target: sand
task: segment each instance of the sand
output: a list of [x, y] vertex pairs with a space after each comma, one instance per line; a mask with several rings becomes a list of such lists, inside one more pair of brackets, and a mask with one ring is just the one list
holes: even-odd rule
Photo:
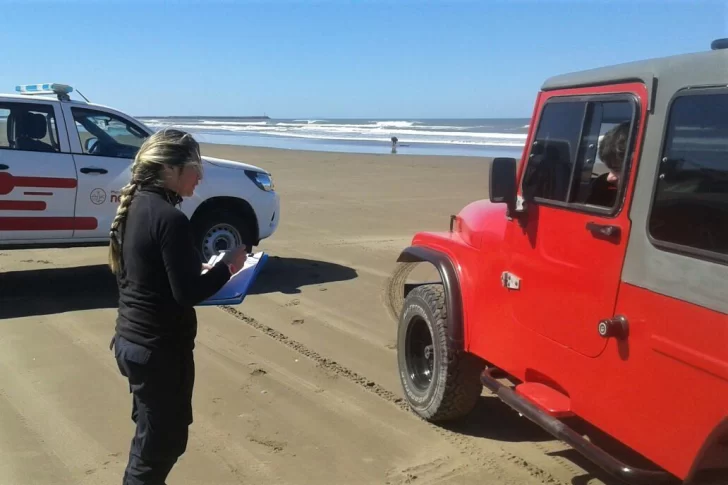
[[[233, 312], [214, 307], [200, 309], [196, 355], [197, 375], [189, 450], [170, 474], [170, 485], [291, 484], [586, 484], [609, 483], [597, 468], [486, 393], [469, 420], [446, 428], [433, 426], [415, 417], [402, 404], [394, 349], [396, 326], [385, 307], [383, 293], [398, 254], [418, 230], [447, 230], [450, 216], [470, 201], [487, 196], [488, 160], [475, 158], [354, 155], [206, 145], [204, 153], [253, 163], [273, 172], [282, 200], [282, 223], [277, 233], [259, 247], [272, 257], [251, 296]], [[120, 483], [133, 430], [130, 395], [108, 347], [115, 319], [115, 288], [106, 266], [106, 248], [0, 250], [0, 484], [106, 485]]]

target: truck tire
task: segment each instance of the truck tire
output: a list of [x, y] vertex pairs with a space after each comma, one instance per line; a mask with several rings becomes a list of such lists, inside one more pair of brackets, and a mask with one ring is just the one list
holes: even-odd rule
[[195, 243], [200, 253], [203, 262], [208, 261], [212, 255], [236, 246], [245, 245], [248, 251], [251, 251], [254, 244], [250, 223], [240, 216], [227, 210], [210, 212], [194, 223]]
[[454, 420], [470, 413], [475, 406], [483, 388], [479, 377], [486, 364], [476, 356], [465, 352], [458, 352], [448, 346], [447, 333], [447, 310], [443, 286], [439, 284], [426, 284], [418, 287], [411, 291], [405, 299], [399, 323], [397, 345], [399, 373], [406, 401], [414, 412], [424, 419], [433, 422]]

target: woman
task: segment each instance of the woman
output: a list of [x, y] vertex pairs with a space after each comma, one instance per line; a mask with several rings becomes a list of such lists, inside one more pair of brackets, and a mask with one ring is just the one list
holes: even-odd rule
[[176, 208], [183, 198], [191, 196], [202, 175], [202, 163], [198, 143], [187, 133], [169, 129], [152, 134], [141, 147], [132, 166], [132, 181], [121, 190], [120, 203], [110, 231], [109, 264], [117, 279], [120, 294], [116, 331], [112, 344], [120, 371], [128, 380], [133, 399], [132, 420], [137, 424], [124, 477], [124, 485], [163, 484], [173, 466], [186, 449], [189, 425], [193, 422], [191, 404], [194, 376], [193, 350], [197, 324], [194, 306], [219, 290], [245, 261], [246, 252], [244, 247], [227, 252], [219, 263], [202, 275], [203, 265], [193, 243], [190, 220]]

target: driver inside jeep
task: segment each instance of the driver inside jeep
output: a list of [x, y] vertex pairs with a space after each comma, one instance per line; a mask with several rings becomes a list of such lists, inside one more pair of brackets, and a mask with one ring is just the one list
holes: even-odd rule
[[598, 149], [599, 157], [606, 166], [609, 171], [597, 177], [593, 182], [591, 186], [590, 194], [586, 202], [588, 204], [606, 207], [613, 207], [617, 196], [619, 176], [625, 156], [630, 124], [629, 122], [623, 122], [613, 128], [605, 134]]

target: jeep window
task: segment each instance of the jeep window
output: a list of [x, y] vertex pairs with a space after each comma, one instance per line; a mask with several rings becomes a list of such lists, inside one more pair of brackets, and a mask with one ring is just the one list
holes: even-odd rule
[[728, 94], [724, 91], [709, 91], [705, 93], [678, 96], [671, 105], [662, 156], [649, 221], [649, 233], [657, 246], [728, 261], [728, 117]]
[[60, 146], [58, 142], [58, 134], [53, 106], [34, 103], [0, 103], [0, 149], [7, 149], [42, 152], [60, 152]]
[[568, 189], [575, 163], [577, 146], [580, 138], [586, 104], [585, 102], [551, 102], [544, 106], [524, 175], [523, 192], [526, 199], [540, 199], [561, 202], [567, 202]]
[[89, 155], [129, 159], [134, 157], [148, 135], [141, 129], [121, 118], [106, 112], [77, 108], [73, 108], [72, 111], [83, 153]]
[[630, 99], [615, 99], [611, 97], [593, 97], [551, 101], [545, 104], [528, 160], [522, 187], [525, 199], [548, 205], [557, 205], [589, 212], [614, 213], [618, 207], [629, 153], [630, 140], [635, 118], [635, 103]]

